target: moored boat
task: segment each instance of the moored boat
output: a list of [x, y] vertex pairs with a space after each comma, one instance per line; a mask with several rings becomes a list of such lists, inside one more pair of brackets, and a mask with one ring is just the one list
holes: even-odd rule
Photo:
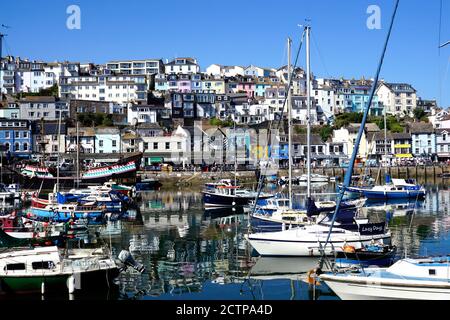
[[450, 280], [448, 271], [450, 267], [449, 256], [442, 257], [434, 257], [414, 259], [406, 258], [398, 261], [388, 268], [366, 268], [355, 270], [351, 272], [340, 272], [319, 274], [319, 276], [342, 300], [370, 300], [375, 299], [380, 300], [395, 299], [450, 300]]
[[119, 267], [115, 260], [111, 258], [107, 252], [102, 248], [96, 249], [75, 249], [61, 250], [54, 246], [50, 247], [40, 247], [29, 250], [14, 249], [0, 254], [0, 280], [2, 291], [21, 292], [43, 291], [67, 287], [70, 294], [77, 289], [81, 289], [87, 287], [109, 286], [113, 284], [112, 280], [119, 274]]

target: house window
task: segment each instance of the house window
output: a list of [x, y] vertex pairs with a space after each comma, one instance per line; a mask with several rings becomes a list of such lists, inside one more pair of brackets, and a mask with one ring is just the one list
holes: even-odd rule
[[14, 151], [20, 151], [20, 145], [17, 141], [14, 146]]
[[181, 150], [182, 146], [181, 142], [177, 142], [177, 149], [180, 150]]
[[144, 150], [148, 150], [148, 146], [149, 148], [148, 143], [148, 142], [144, 142]]
[[25, 131], [23, 133], [23, 138], [28, 138], [28, 133], [29, 132]]
[[112, 146], [115, 147], [116, 147], [117, 143], [117, 141], [116, 140], [112, 140]]
[[103, 147], [103, 140], [99, 140], [99, 146], [102, 147]]
[[52, 152], [58, 152], [58, 146], [57, 145], [53, 145], [52, 148]]
[[28, 145], [29, 144], [25, 143], [23, 145], [23, 151], [28, 151]]
[[155, 142], [153, 144], [153, 149], [156, 150], [158, 149], [158, 144], [159, 143]]
[[165, 148], [166, 150], [170, 149], [170, 142], [166, 142], [165, 144]]
[[15, 138], [20, 138], [20, 132], [16, 131], [15, 132]]
[[7, 131], [5, 133], [5, 138], [8, 139], [10, 138], [10, 133], [11, 132]]

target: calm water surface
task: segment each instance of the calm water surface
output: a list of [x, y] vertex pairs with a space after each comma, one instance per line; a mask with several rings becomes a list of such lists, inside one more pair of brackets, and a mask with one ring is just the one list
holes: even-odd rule
[[[304, 281], [306, 272], [317, 264], [317, 259], [303, 258], [258, 258], [243, 238], [247, 228], [247, 214], [241, 211], [223, 210], [203, 210], [201, 191], [189, 190], [175, 191], [155, 191], [143, 193], [135, 216], [129, 217], [128, 221], [114, 221], [97, 229], [104, 241], [110, 243], [116, 253], [123, 249], [130, 249], [135, 259], [145, 265], [146, 272], [141, 274], [131, 269], [119, 276], [116, 289], [98, 293], [79, 292], [70, 299], [136, 299], [141, 300], [164, 299], [231, 299], [235, 300], [244, 299], [258, 300], [265, 299], [303, 300], [312, 299], [338, 299], [323, 283], [314, 290]], [[425, 201], [410, 201], [394, 203], [370, 203], [360, 212], [372, 221], [389, 221], [393, 244], [398, 245], [398, 257], [443, 254], [450, 253], [449, 231], [450, 227], [450, 191], [445, 180], [426, 186], [428, 191]], [[300, 203], [304, 201], [305, 188], [295, 188], [296, 201]], [[334, 192], [335, 185], [329, 184], [317, 187], [316, 192]], [[59, 297], [45, 296], [46, 299], [64, 299], [64, 295]], [[5, 300], [13, 297], [2, 295]]]

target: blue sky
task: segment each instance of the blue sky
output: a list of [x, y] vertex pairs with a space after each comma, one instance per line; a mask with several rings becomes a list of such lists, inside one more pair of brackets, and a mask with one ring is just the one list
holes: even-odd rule
[[[175, 57], [190, 56], [196, 57], [203, 69], [212, 63], [247, 65], [251, 64], [277, 68], [286, 62], [286, 39], [289, 35], [294, 40], [293, 51], [297, 49], [301, 30], [297, 25], [303, 23], [305, 18], [311, 19], [313, 40], [311, 49], [312, 70], [317, 76], [373, 78], [395, 0], [314, 0], [236, 0], [218, 1], [196, 0], [189, 1], [177, 0], [152, 1], [142, 0], [115, 1], [99, 0], [14, 0], [1, 3], [0, 23], [12, 26], [9, 30], [1, 29], [7, 35], [4, 53], [24, 57], [49, 61], [62, 60], [103, 63], [110, 60], [150, 58], [170, 59]], [[381, 75], [385, 79], [392, 82], [410, 82], [423, 98], [441, 99], [444, 106], [450, 106], [450, 72], [449, 68], [450, 46], [438, 51], [439, 10], [440, 0], [401, 0], [397, 18]], [[71, 3], [81, 7], [81, 30], [70, 30], [66, 28], [66, 9]], [[373, 3], [381, 7], [381, 30], [370, 30], [366, 27], [367, 7]], [[450, 40], [450, 2], [443, 0], [442, 42]], [[304, 66], [304, 49], [300, 63]]]

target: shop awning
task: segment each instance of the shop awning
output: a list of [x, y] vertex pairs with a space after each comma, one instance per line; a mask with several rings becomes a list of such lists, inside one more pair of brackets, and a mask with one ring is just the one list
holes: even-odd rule
[[396, 154], [395, 157], [398, 158], [413, 158], [413, 155], [411, 154]]

